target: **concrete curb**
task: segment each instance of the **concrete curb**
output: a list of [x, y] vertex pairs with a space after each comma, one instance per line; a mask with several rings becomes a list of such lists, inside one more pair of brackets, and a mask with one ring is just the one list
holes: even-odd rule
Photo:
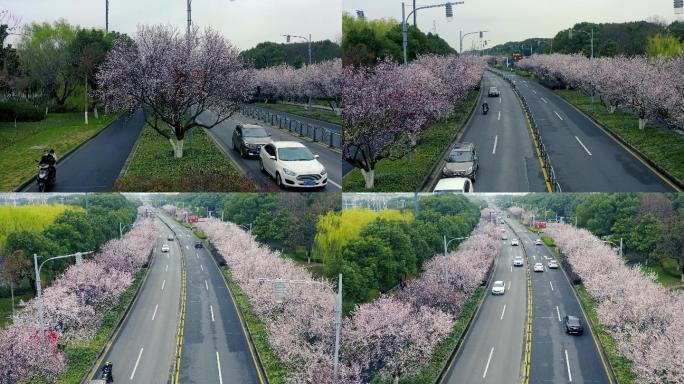
[[440, 155], [439, 160], [435, 163], [434, 163], [429, 172], [425, 177], [418, 192], [431, 192], [440, 178], [440, 170], [445, 162], [445, 157], [450, 148], [456, 143], [460, 141], [462, 137], [468, 129], [477, 109], [478, 103], [482, 95], [482, 79], [478, 89], [478, 93], [476, 101], [472, 106], [468, 117], [464, 123], [460, 128], [459, 132], [457, 132], [455, 137], [445, 148]]
[[207, 134], [218, 148], [224, 155], [234, 166], [238, 172], [241, 176], [245, 177], [247, 176], [247, 172], [242, 165], [235, 161], [232, 156], [228, 153], [228, 150], [224, 148], [218, 138], [214, 135], [212, 131], [204, 128], [202, 128]]
[[[59, 165], [59, 163], [63, 161], [79, 149], [86, 144], [91, 141], [103, 132], [111, 125], [115, 123], [122, 115], [121, 115], [95, 133], [79, 144], [66, 152], [62, 155], [55, 166]], [[20, 192], [32, 183], [36, 181], [38, 175], [35, 175], [23, 181], [13, 190], [10, 192]]]

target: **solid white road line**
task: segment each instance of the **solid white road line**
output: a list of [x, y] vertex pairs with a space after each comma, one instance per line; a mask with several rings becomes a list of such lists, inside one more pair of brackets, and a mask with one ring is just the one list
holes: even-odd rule
[[490, 352], [485, 369], [482, 377], [485, 378], [487, 373], [488, 369], [492, 356], [494, 348], [492, 347], [490, 351]]
[[164, 290], [165, 282], [165, 280], [163, 280], [162, 288], [160, 289]]
[[208, 290], [208, 284], [206, 280], [205, 281], [205, 285], [207, 292]]
[[158, 303], [155, 307], [152, 318], [151, 320], [154, 321], [158, 308]]
[[560, 313], [559, 311], [559, 307], [557, 306], [556, 305], [557, 314], [559, 322], [561, 321]]
[[554, 291], [554, 289], [553, 285], [551, 281], [549, 281], [551, 288], [552, 291]]
[[219, 383], [222, 384], [223, 384], [222, 377], [220, 361], [219, 354], [217, 350], [216, 355], [217, 363], [219, 379]]
[[133, 380], [134, 376], [138, 366], [141, 356], [143, 352], [143, 348], [142, 347], [137, 358], [134, 368], [130, 377], [130, 380]]
[[339, 184], [329, 179], [328, 182], [333, 185], [340, 189], [342, 189], [342, 186]]
[[561, 121], [563, 121], [563, 118], [559, 115], [557, 111], [554, 110], [554, 112]]
[[505, 313], [506, 307], [506, 305], [504, 305], [500, 319], [501, 321], [503, 318]]
[[498, 114], [498, 119], [500, 122], [501, 116], [501, 111], [499, 111]]
[[215, 322], [213, 310], [213, 306], [211, 305], [210, 304], [210, 309], [212, 322]]
[[542, 96], [541, 99], [544, 103], [548, 103]]
[[569, 362], [568, 356], [567, 349], [565, 349], [565, 355], [567, 368], [569, 380], [569, 382], [572, 382], [572, 377]]
[[495, 154], [496, 153], [496, 149], [498, 140], [498, 134], [497, 136], [496, 134], [495, 139], [493, 147], [492, 154]]
[[576, 135], [575, 137], [578, 142], [582, 147], [588, 154], [590, 156], [592, 156], [592, 154], [582, 142]]

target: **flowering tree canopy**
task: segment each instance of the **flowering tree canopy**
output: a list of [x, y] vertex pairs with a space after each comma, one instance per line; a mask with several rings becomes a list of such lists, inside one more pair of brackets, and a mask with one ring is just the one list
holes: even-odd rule
[[[140, 107], [147, 108], [146, 121], [150, 126], [170, 141], [176, 157], [183, 157], [183, 139], [186, 132], [195, 127], [211, 128], [226, 120], [239, 108], [240, 104], [248, 100], [253, 87], [253, 74], [240, 60], [238, 50], [216, 31], [209, 28], [201, 33], [195, 27], [189, 37], [170, 26], [141, 26], [134, 41], [119, 39], [98, 72], [99, 96], [109, 109], [131, 111]], [[209, 110], [213, 111], [215, 118], [209, 123], [200, 122], [197, 117]]]

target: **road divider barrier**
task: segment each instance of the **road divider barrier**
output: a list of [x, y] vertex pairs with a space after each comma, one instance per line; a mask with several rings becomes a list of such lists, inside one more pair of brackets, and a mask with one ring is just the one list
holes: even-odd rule
[[244, 115], [262, 121], [266, 122], [282, 130], [286, 130], [291, 133], [295, 133], [302, 137], [306, 137], [311, 138], [313, 142], [319, 142], [331, 148], [341, 148], [342, 144], [341, 134], [330, 129], [316, 124], [309, 123], [289, 117], [276, 111], [267, 110], [262, 108], [249, 105], [243, 105], [239, 111]]

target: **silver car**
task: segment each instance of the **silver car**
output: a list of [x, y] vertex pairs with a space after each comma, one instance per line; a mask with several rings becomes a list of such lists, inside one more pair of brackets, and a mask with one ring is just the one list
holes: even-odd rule
[[476, 174], [479, 166], [478, 159], [478, 155], [473, 143], [457, 143], [450, 151], [442, 172], [444, 177], [465, 177], [475, 182], [476, 178]]
[[505, 283], [502, 281], [495, 281], [492, 287], [492, 294], [495, 295], [503, 295], [505, 292]]

